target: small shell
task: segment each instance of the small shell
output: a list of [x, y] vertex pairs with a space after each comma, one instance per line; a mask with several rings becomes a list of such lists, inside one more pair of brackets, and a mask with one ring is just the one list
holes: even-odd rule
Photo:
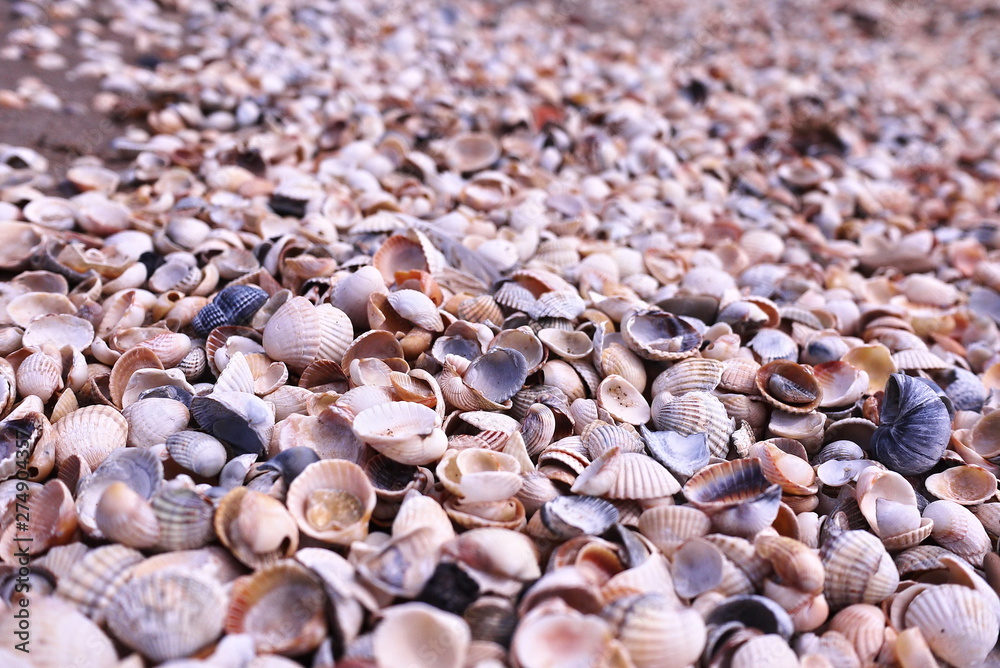
[[354, 463], [343, 460], [322, 460], [306, 467], [295, 479], [289, 487], [286, 505], [302, 531], [312, 537], [327, 543], [348, 544], [355, 540], [362, 540], [367, 533], [368, 523], [376, 504], [376, 493], [364, 470]]
[[991, 541], [983, 526], [973, 513], [963, 506], [948, 500], [939, 500], [928, 504], [923, 511], [923, 517], [933, 520], [933, 528], [931, 536], [935, 542], [968, 561], [975, 566], [981, 566], [984, 557], [991, 549]]
[[887, 621], [884, 612], [876, 606], [868, 604], [854, 604], [843, 609], [830, 620], [830, 629], [841, 633], [851, 642], [860, 660], [865, 664], [872, 663], [882, 648]]
[[638, 525], [640, 532], [651, 541], [667, 556], [671, 556], [682, 543], [690, 538], [700, 537], [709, 533], [711, 526], [711, 520], [702, 510], [687, 506], [658, 506], [644, 511], [640, 517]]
[[129, 569], [144, 559], [143, 555], [136, 550], [120, 545], [108, 545], [93, 549], [85, 554], [73, 565], [65, 576], [60, 577], [57, 587], [57, 594], [72, 603], [82, 612], [100, 625], [105, 617], [105, 608], [119, 588], [130, 577]]
[[927, 491], [940, 499], [953, 501], [964, 506], [974, 506], [988, 501], [995, 498], [997, 494], [997, 479], [993, 474], [978, 466], [958, 466], [930, 476], [926, 479], [925, 484]]
[[636, 668], [682, 668], [696, 662], [704, 649], [706, 638], [705, 623], [698, 612], [690, 608], [678, 607], [670, 598], [655, 594], [646, 594], [617, 600], [605, 614], [617, 622], [618, 628], [618, 637]]
[[166, 438], [166, 448], [172, 459], [185, 469], [201, 477], [212, 478], [218, 475], [228, 458], [225, 446], [219, 441], [210, 435], [193, 431], [179, 431]]
[[16, 385], [19, 393], [23, 398], [31, 395], [39, 397], [45, 404], [56, 393], [64, 387], [61, 363], [57, 361], [44, 352], [38, 351], [30, 354], [18, 366], [16, 376]]
[[369, 296], [373, 293], [388, 294], [383, 276], [379, 273], [379, 269], [373, 266], [365, 266], [350, 274], [338, 281], [332, 291], [330, 300], [333, 305], [348, 315], [355, 327], [361, 330], [368, 326], [367, 304]]
[[161, 662], [188, 656], [213, 641], [221, 632], [226, 599], [225, 592], [219, 583], [208, 577], [176, 570], [167, 570], [134, 578], [119, 588], [106, 608], [107, 626], [116, 638], [152, 661]]
[[[382, 620], [375, 628], [373, 636], [375, 658], [379, 665], [390, 666], [406, 666], [416, 668], [463, 668], [471, 640], [471, 632], [468, 625], [462, 618], [423, 603], [412, 602], [389, 607], [385, 611]], [[430, 653], [426, 651], [428, 639], [433, 639], [436, 649]]]
[[485, 503], [505, 500], [513, 496], [520, 490], [522, 483], [520, 466], [514, 457], [482, 448], [469, 448], [458, 451], [450, 450], [446, 452], [437, 466], [436, 472], [438, 479], [447, 490], [466, 503]]
[[654, 360], [676, 360], [693, 355], [702, 343], [702, 336], [691, 324], [681, 318], [669, 313], [658, 311], [636, 311], [627, 316], [622, 323], [621, 332], [629, 348], [644, 358]]
[[592, 353], [593, 345], [592, 341], [586, 333], [579, 331], [569, 331], [558, 329], [543, 329], [538, 332], [538, 337], [552, 353], [564, 359], [573, 360], [586, 358]]
[[213, 525], [214, 506], [208, 498], [193, 489], [181, 486], [163, 487], [150, 499], [150, 505], [157, 518], [160, 528], [156, 549], [168, 551], [189, 550], [204, 547], [216, 537]]
[[298, 546], [298, 529], [295, 519], [278, 500], [265, 494], [242, 487], [237, 487], [229, 492], [220, 500], [214, 521], [215, 531], [221, 541], [239, 561], [253, 569], [265, 567], [293, 554]]
[[824, 564], [826, 583], [824, 592], [831, 607], [835, 609], [858, 603], [878, 604], [894, 592], [899, 582], [899, 575], [893, 562], [878, 538], [864, 531], [845, 531], [830, 538], [822, 545], [820, 554]]
[[616, 445], [594, 460], [577, 478], [571, 488], [572, 492], [614, 499], [654, 499], [668, 497], [680, 491], [680, 484], [664, 467], [647, 455], [635, 452], [622, 452]]
[[731, 535], [751, 537], [772, 524], [777, 515], [781, 497], [781, 487], [771, 484], [764, 475], [758, 459], [739, 459], [708, 466], [700, 471], [687, 482], [683, 489], [685, 497], [696, 507], [704, 511], [712, 517], [713, 524], [721, 531]]
[[762, 329], [747, 343], [747, 347], [754, 351], [759, 358], [760, 364], [766, 364], [773, 361], [780, 360], [794, 361], [798, 358], [799, 352], [798, 346], [792, 338], [780, 330], [774, 329]]
[[148, 398], [132, 403], [124, 408], [122, 415], [128, 423], [128, 435], [127, 444], [132, 447], [148, 448], [166, 441], [168, 437], [187, 427], [190, 417], [187, 407], [181, 402], [163, 398]]
[[772, 405], [784, 411], [792, 413], [806, 413], [812, 411], [821, 404], [823, 396], [821, 386], [809, 368], [786, 360], [776, 360], [763, 365], [756, 373], [756, 386], [765, 400]]
[[191, 414], [202, 428], [233, 448], [239, 454], [251, 453], [260, 454], [264, 451], [270, 441], [274, 423], [274, 410], [272, 405], [253, 395], [241, 392], [218, 392], [205, 396], [198, 396], [191, 400], [190, 410]]
[[817, 381], [820, 387], [822, 400], [819, 407], [828, 408], [852, 405], [861, 398], [868, 388], [869, 380], [867, 373], [861, 370], [856, 369], [845, 361], [834, 361], [821, 364], [813, 369]]
[[413, 465], [422, 465], [438, 460], [447, 448], [447, 437], [438, 426], [440, 420], [433, 409], [411, 402], [389, 402], [370, 407], [360, 412], [354, 419], [354, 430], [360, 439], [383, 454], [398, 462]]
[[677, 397], [664, 393], [654, 398], [652, 409], [653, 420], [658, 430], [676, 432], [684, 436], [703, 432], [710, 454], [721, 457], [727, 453], [730, 433], [734, 430], [733, 420], [729, 416], [723, 403], [715, 396], [706, 392], [696, 391]]
[[841, 360], [850, 364], [857, 369], [866, 373], [869, 378], [869, 385], [866, 394], [873, 394], [884, 389], [891, 374], [896, 372], [897, 368], [891, 357], [890, 350], [880, 343], [874, 343], [853, 348], [844, 353]]
[[225, 325], [243, 325], [248, 323], [259, 308], [264, 304], [268, 297], [268, 293], [256, 286], [234, 284], [223, 289], [215, 296], [211, 303], [203, 307], [193, 319], [192, 326], [195, 332], [202, 337], [206, 337], [214, 328]]
[[615, 419], [629, 424], [640, 425], [647, 423], [651, 416], [649, 405], [640, 392], [623, 377], [616, 375], [609, 375], [601, 383], [598, 389], [597, 397], [598, 405], [609, 413]]
[[159, 523], [149, 503], [123, 482], [114, 482], [105, 489], [96, 507], [95, 516], [96, 526], [107, 539], [133, 548], [142, 549], [154, 546], [159, 538]]
[[47, 344], [52, 344], [57, 346], [70, 345], [76, 350], [82, 351], [87, 349], [94, 340], [94, 327], [89, 321], [74, 315], [58, 314], [37, 316], [25, 327], [22, 339], [22, 345], [26, 347], [41, 347]]
[[487, 169], [501, 157], [501, 145], [492, 134], [484, 133], [465, 133], [453, 137], [448, 143], [445, 149], [444, 156], [448, 167], [458, 172], [472, 172]]
[[342, 360], [354, 337], [352, 322], [346, 314], [328, 303], [316, 306], [303, 297], [294, 297], [282, 305], [269, 320], [263, 334], [263, 346], [269, 357], [275, 360], [285, 362], [291, 370], [299, 374], [311, 363], [319, 359]]
[[610, 502], [591, 497], [561, 496], [544, 504], [537, 515], [541, 524], [552, 534], [561, 538], [567, 538], [583, 534], [592, 535], [600, 535], [618, 521], [619, 515], [617, 510]]
[[389, 293], [388, 302], [401, 317], [426, 330], [433, 332], [441, 332], [445, 327], [435, 304], [428, 296], [416, 290], [405, 289]]
[[327, 601], [321, 581], [306, 568], [291, 560], [284, 560], [260, 570], [244, 579], [235, 581], [228, 611], [224, 614], [225, 629], [228, 634], [248, 634], [253, 638], [256, 650], [261, 653], [275, 653], [296, 656], [312, 651], [320, 645], [326, 635], [325, 609]]
[[[780, 485], [784, 494], [801, 495], [808, 495], [816, 493], [817, 487], [815, 483], [816, 475], [812, 467], [804, 457], [804, 452], [798, 443], [789, 439], [774, 439], [756, 443], [749, 449], [749, 456], [757, 458], [765, 476], [770, 482]], [[796, 446], [802, 456], [795, 454]]]
[[702, 391], [711, 392], [719, 385], [725, 367], [720, 361], [704, 358], [691, 358], [677, 363], [659, 375], [652, 384], [652, 392], [654, 396], [666, 391], [675, 396], [694, 391]]
[[61, 466], [63, 461], [72, 455], [78, 455], [87, 463], [92, 470], [97, 468], [113, 450], [126, 447], [128, 431], [128, 421], [115, 409], [108, 406], [95, 405], [81, 408], [71, 413], [53, 425], [52, 437], [55, 443], [56, 465]]
[[825, 578], [823, 563], [817, 554], [799, 541], [781, 536], [768, 536], [762, 535], [755, 540], [755, 547], [758, 555], [770, 562], [775, 572], [780, 578], [782, 583], [804, 592], [815, 593], [822, 592]]

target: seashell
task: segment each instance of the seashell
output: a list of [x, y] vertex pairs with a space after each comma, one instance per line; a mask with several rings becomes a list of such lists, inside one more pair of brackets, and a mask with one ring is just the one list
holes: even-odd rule
[[527, 360], [517, 351], [504, 348], [495, 348], [472, 361], [462, 375], [462, 382], [469, 388], [495, 404], [501, 404], [511, 398], [523, 387], [527, 374]]
[[780, 486], [785, 494], [800, 495], [816, 494], [817, 489], [815, 472], [804, 456], [804, 450], [799, 446], [802, 456], [798, 456], [794, 450], [798, 443], [789, 439], [775, 439], [756, 443], [749, 450], [749, 456], [759, 459], [761, 469], [767, 480]]
[[671, 561], [671, 578], [677, 595], [687, 599], [692, 599], [706, 592], [721, 588], [726, 564], [726, 559], [720, 550], [711, 543], [696, 537], [687, 540], [673, 553]]
[[502, 153], [500, 145], [495, 137], [486, 133], [470, 133], [458, 134], [449, 141], [444, 151], [444, 159], [449, 168], [458, 172], [469, 172], [480, 171], [488, 168], [500, 158]]
[[780, 330], [766, 328], [760, 330], [746, 345], [755, 353], [762, 365], [773, 361], [782, 360], [795, 362], [799, 354], [798, 346], [792, 338]]
[[694, 391], [675, 398], [667, 394], [656, 395], [653, 402], [652, 411], [653, 421], [658, 431], [675, 432], [683, 436], [687, 436], [703, 432], [710, 454], [716, 456], [724, 456], [728, 450], [729, 437], [734, 428], [733, 421], [726, 412], [726, 408], [718, 398], [706, 392]]
[[866, 372], [856, 369], [845, 361], [832, 361], [821, 364], [813, 369], [814, 374], [821, 390], [821, 398], [820, 407], [827, 408], [852, 405], [860, 399], [867, 390], [869, 385], [869, 379]]
[[87, 349], [94, 340], [94, 328], [90, 322], [74, 315], [64, 314], [49, 314], [35, 317], [25, 327], [22, 339], [22, 346], [41, 348], [49, 344], [61, 347], [67, 344], [76, 350], [82, 351]]
[[219, 292], [208, 305], [204, 306], [193, 319], [191, 325], [198, 336], [205, 337], [214, 329], [220, 326], [228, 325], [235, 326], [248, 324], [256, 312], [267, 300], [268, 294], [260, 288], [252, 285], [230, 285]]
[[703, 342], [701, 336], [693, 326], [683, 319], [666, 312], [654, 311], [637, 311], [630, 314], [622, 321], [621, 332], [628, 347], [643, 358], [654, 360], [675, 360], [693, 355]]
[[306, 298], [294, 297], [280, 307], [269, 320], [263, 334], [263, 346], [269, 357], [278, 361], [285, 362], [292, 371], [300, 373], [311, 363], [319, 359], [342, 360], [347, 361], [345, 355], [353, 339], [353, 325], [345, 313], [328, 304], [314, 307]]
[[956, 584], [942, 584], [930, 588], [917, 594], [905, 610], [905, 626], [919, 628], [931, 649], [938, 658], [952, 665], [981, 665], [994, 646], [1000, 626], [996, 612], [996, 597], [990, 591], [993, 601], [988, 600], [985, 595], [972, 588]]
[[765, 401], [782, 410], [791, 413], [808, 413], [820, 405], [823, 397], [821, 386], [809, 368], [787, 360], [776, 360], [765, 364], [757, 372], [755, 381], [758, 389]]
[[18, 365], [16, 373], [16, 386], [21, 396], [25, 397], [33, 395], [38, 397], [46, 404], [52, 396], [64, 387], [62, 376], [62, 364], [51, 356], [39, 350], [30, 354]]
[[623, 377], [613, 374], [607, 376], [600, 384], [597, 395], [598, 406], [606, 411], [615, 419], [629, 424], [640, 425], [647, 423], [651, 417], [649, 405], [640, 392]]
[[[510, 652], [511, 660], [521, 668], [541, 668], [562, 663], [570, 665], [599, 665], [608, 652], [613, 639], [611, 627], [597, 615], [585, 615], [565, 605], [546, 604], [531, 611], [521, 619], [513, 635]], [[559, 642], [552, 642], [557, 637]]]
[[873, 394], [884, 389], [891, 375], [896, 372], [897, 368], [888, 349], [880, 343], [876, 343], [854, 347], [842, 355], [841, 360], [848, 363], [860, 371], [867, 373], [869, 380], [869, 386], [864, 394]]
[[214, 640], [222, 630], [222, 616], [225, 605], [225, 594], [220, 584], [208, 577], [171, 569], [134, 578], [121, 586], [108, 603], [106, 610], [108, 628], [119, 641], [153, 661], [164, 661], [188, 656]]
[[830, 622], [830, 630], [839, 632], [850, 641], [862, 663], [873, 663], [884, 642], [884, 633], [887, 622], [884, 612], [874, 605], [866, 604], [855, 604], [846, 607], [833, 616]]
[[167, 450], [173, 460], [185, 469], [200, 477], [211, 478], [217, 476], [225, 464], [228, 458], [226, 450], [222, 443], [210, 435], [193, 431], [179, 431], [170, 435], [165, 441]]
[[724, 361], [718, 387], [725, 390], [742, 394], [758, 394], [756, 383], [756, 375], [761, 366], [754, 360], [742, 357], [735, 357]]
[[925, 481], [925, 486], [928, 492], [940, 499], [952, 501], [964, 506], [974, 506], [991, 500], [997, 496], [997, 479], [993, 474], [978, 466], [958, 466], [930, 476]]
[[710, 515], [714, 526], [720, 531], [731, 535], [751, 537], [770, 525], [777, 516], [781, 493], [781, 487], [770, 483], [764, 475], [758, 459], [741, 459], [708, 466], [697, 473], [684, 485], [683, 492], [691, 504]]
[[969, 444], [976, 453], [985, 458], [991, 460], [1000, 455], [1000, 412], [992, 411], [979, 419], [973, 427], [969, 436]]
[[55, 315], [62, 314], [71, 315], [76, 313], [77, 308], [65, 294], [38, 292], [30, 292], [13, 298], [6, 304], [7, 321], [25, 329], [36, 318], [48, 315]]
[[[258, 652], [292, 655], [301, 655], [317, 648], [326, 636], [326, 626], [324, 611], [327, 601], [321, 581], [306, 568], [292, 560], [283, 560], [257, 571], [248, 577], [234, 582], [228, 610], [224, 615], [225, 629], [228, 634], [249, 634], [254, 640], [254, 645]], [[284, 610], [282, 615], [275, 615], [273, 610]]]
[[991, 541], [983, 526], [973, 513], [963, 506], [949, 500], [937, 500], [924, 507], [923, 517], [934, 521], [931, 536], [936, 543], [968, 561], [975, 566], [981, 566], [984, 557], [991, 549]]
[[820, 554], [824, 564], [826, 584], [823, 592], [833, 610], [859, 603], [877, 604], [892, 594], [899, 583], [899, 575], [894, 564], [877, 537], [864, 531], [845, 531], [826, 540], [821, 547]]
[[[600, 350], [599, 360], [597, 360], [597, 367], [604, 376], [615, 375], [620, 375], [638, 389], [645, 389], [647, 378], [646, 372], [641, 358], [624, 346], [613, 342]], [[578, 364], [574, 368], [580, 368]]]
[[653, 542], [667, 557], [671, 556], [686, 540], [707, 535], [711, 527], [711, 520], [703, 511], [687, 506], [658, 506], [644, 511], [640, 517], [638, 525], [641, 534]]
[[740, 646], [733, 655], [731, 662], [732, 668], [750, 668], [754, 666], [767, 665], [776, 668], [789, 668], [800, 665], [798, 659], [786, 640], [779, 635], [771, 634], [755, 636]]
[[703, 651], [706, 641], [705, 623], [695, 609], [679, 607], [667, 597], [656, 594], [645, 594], [618, 600], [603, 613], [617, 626], [617, 634], [635, 668], [681, 668], [695, 663]]
[[375, 490], [364, 471], [356, 464], [343, 460], [322, 460], [306, 467], [289, 485], [286, 505], [302, 531], [310, 536], [326, 543], [347, 544], [355, 540], [362, 540], [367, 533], [368, 523], [376, 504]]
[[57, 585], [57, 594], [70, 602], [82, 612], [97, 623], [102, 624], [105, 618], [105, 609], [118, 589], [128, 578], [130, 568], [144, 559], [143, 555], [136, 550], [120, 545], [109, 545], [92, 549], [82, 556], [59, 581]]
[[[99, 626], [87, 618], [67, 603], [54, 596], [36, 596], [31, 598], [31, 614], [36, 615], [32, 628], [36, 632], [59, 640], [29, 645], [31, 659], [22, 658], [20, 651], [13, 648], [0, 650], [0, 662], [9, 668], [52, 667], [74, 665], [83, 668], [101, 668], [105, 666], [119, 665], [115, 646]], [[18, 638], [20, 622], [11, 613], [0, 624], [0, 632], [11, 637]], [[85, 646], [86, 653], [79, 652]]]
[[529, 374], [536, 372], [545, 362], [547, 358], [547, 352], [545, 346], [528, 326], [523, 328], [503, 330], [493, 338], [488, 347], [488, 351], [498, 348], [503, 348], [520, 353], [525, 359]]
[[[367, 307], [369, 295], [374, 294], [389, 295], [386, 286], [386, 281], [376, 266], [366, 266], [360, 268], [355, 272], [346, 276], [336, 283], [331, 293], [330, 302], [337, 308], [344, 312], [351, 320], [355, 328], [363, 329], [368, 326], [368, 320]], [[391, 282], [394, 276], [387, 279]]]
[[428, 296], [416, 290], [404, 289], [389, 293], [387, 298], [388, 302], [399, 315], [419, 327], [432, 332], [440, 332], [444, 330], [443, 322], [435, 304]]
[[485, 503], [505, 500], [515, 495], [522, 485], [521, 468], [516, 459], [512, 456], [482, 448], [468, 448], [460, 451], [450, 450], [446, 451], [437, 466], [437, 477], [447, 490], [466, 503]]
[[786, 438], [799, 441], [808, 453], [814, 453], [822, 442], [826, 425], [826, 416], [818, 412], [799, 414], [788, 413], [780, 410], [773, 410], [767, 428], [768, 435], [779, 438]]
[[[379, 666], [403, 665], [418, 668], [430, 667], [459, 668], [464, 667], [472, 637], [470, 628], [462, 617], [443, 611], [425, 603], [411, 602], [387, 608], [382, 619], [375, 628], [373, 635], [374, 657]], [[426, 642], [430, 638], [434, 639], [437, 649], [428, 654]]]
[[872, 437], [872, 447], [878, 459], [892, 469], [906, 475], [915, 475], [926, 472], [936, 464], [944, 453], [951, 433], [951, 420], [946, 406], [929, 386], [914, 378], [900, 374], [892, 374], [887, 382], [880, 418], [880, 424]]
[[548, 328], [538, 331], [538, 337], [552, 353], [564, 359], [571, 360], [583, 359], [589, 356], [593, 350], [593, 343], [591, 339], [585, 332], [577, 331], [569, 331]]
[[757, 537], [754, 544], [758, 555], [770, 562], [781, 583], [803, 592], [820, 593], [823, 589], [825, 574], [823, 563], [817, 554], [799, 541], [781, 536], [770, 536], [762, 535]]
[[212, 520], [215, 509], [210, 500], [199, 492], [183, 486], [173, 486], [160, 489], [150, 500], [150, 505], [158, 520], [160, 529], [156, 549], [168, 551], [189, 550], [203, 547], [216, 538]]
[[98, 501], [94, 516], [97, 529], [109, 540], [137, 549], [144, 549], [154, 546], [159, 538], [159, 524], [155, 514], [147, 501], [123, 482], [113, 482], [106, 488]]
[[366, 408], [356, 416], [353, 425], [354, 431], [361, 440], [383, 454], [400, 463], [414, 465], [422, 465], [438, 460], [447, 448], [447, 437], [438, 426], [439, 420], [437, 413], [425, 406], [409, 402], [390, 402]]
[[498, 325], [504, 321], [503, 313], [496, 301], [491, 295], [486, 294], [462, 300], [458, 307], [456, 314], [460, 320], [475, 323], [486, 324], [491, 323]]
[[526, 524], [524, 507], [516, 497], [497, 502], [477, 503], [461, 503], [454, 497], [445, 502], [444, 507], [449, 518], [458, 526], [469, 529], [480, 528], [499, 528], [515, 530], [522, 530]]
[[584, 534], [589, 535], [600, 535], [618, 521], [619, 515], [617, 510], [610, 502], [592, 497], [561, 496], [543, 504], [538, 514], [539, 522], [549, 532], [559, 538], [568, 538]]
[[14, 564], [25, 558], [23, 554], [38, 555], [53, 546], [65, 544], [71, 541], [77, 529], [78, 519], [71, 493], [65, 484], [57, 479], [51, 479], [42, 486], [37, 486], [29, 492], [25, 502], [24, 491], [16, 497], [19, 505], [13, 505], [10, 509], [12, 513], [16, 510], [29, 519], [30, 523], [26, 529], [23, 521], [11, 522], [5, 526], [0, 539], [0, 559], [9, 564]]
[[128, 423], [128, 433], [127, 446], [147, 448], [165, 442], [168, 437], [187, 427], [190, 417], [188, 410], [183, 403], [163, 398], [148, 398], [130, 404], [123, 410], [122, 415]]
[[262, 454], [270, 441], [272, 431], [274, 424], [274, 407], [254, 395], [241, 392], [218, 392], [205, 396], [198, 396], [192, 399], [190, 407], [191, 414], [202, 428], [226, 444], [239, 454]]
[[295, 552], [298, 546], [298, 528], [295, 519], [278, 500], [268, 495], [241, 487], [237, 487], [223, 496], [218, 505], [214, 520], [215, 532], [221, 542], [242, 563], [253, 569], [257, 569], [271, 565]]
[[653, 459], [644, 454], [635, 452], [622, 452], [618, 446], [614, 446], [598, 457], [579, 474], [571, 489], [574, 493], [617, 499], [652, 499], [668, 497], [680, 491], [680, 485], [666, 469]]
[[63, 462], [72, 455], [77, 455], [83, 459], [91, 469], [96, 469], [110, 453], [119, 448], [123, 448], [127, 445], [128, 422], [117, 410], [108, 406], [95, 405], [81, 408], [61, 419], [53, 425], [52, 436], [55, 446], [56, 466], [61, 467]]
[[716, 360], [701, 358], [689, 358], [673, 365], [656, 378], [652, 386], [652, 395], [656, 396], [664, 391], [676, 396], [695, 391], [701, 391], [712, 392], [719, 384], [725, 367], [723, 363]]

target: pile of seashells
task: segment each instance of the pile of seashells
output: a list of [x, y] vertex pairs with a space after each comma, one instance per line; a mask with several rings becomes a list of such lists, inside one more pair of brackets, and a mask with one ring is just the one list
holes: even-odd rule
[[[83, 62], [83, 72], [106, 77], [101, 103], [111, 109], [138, 89], [157, 101], [115, 144], [133, 163], [122, 172], [81, 157], [56, 190], [46, 159], [28, 147], [0, 146], [0, 561], [0, 666], [398, 668], [970, 667], [998, 664], [1000, 537], [1000, 234], [997, 148], [980, 143], [989, 109], [975, 105], [945, 122], [937, 145], [906, 124], [933, 105], [964, 104], [981, 89], [929, 83], [903, 105], [893, 88], [875, 88], [867, 122], [835, 114], [805, 76], [780, 76], [754, 60], [752, 39], [724, 58], [672, 70], [662, 48], [557, 21], [545, 4], [501, 9], [491, 3], [393, 5], [376, 31], [363, 30], [367, 3], [273, 2], [261, 19], [254, 3], [201, 3], [167, 3], [201, 29], [196, 52], [125, 81], [104, 57]], [[840, 20], [804, 12], [782, 44], [793, 51], [827, 47], [814, 33]], [[28, 659], [10, 647], [20, 597], [30, 596], [34, 643]], [[180, 39], [144, 8], [131, 17], [145, 44]], [[909, 82], [939, 66], [916, 57], [878, 65]], [[18, 549], [28, 537], [30, 594], [18, 587]], [[742, 21], [771, 9], [739, 7]], [[53, 3], [65, 18], [81, 3]], [[771, 115], [790, 98], [794, 114]], [[246, 43], [224, 58], [235, 34]]]

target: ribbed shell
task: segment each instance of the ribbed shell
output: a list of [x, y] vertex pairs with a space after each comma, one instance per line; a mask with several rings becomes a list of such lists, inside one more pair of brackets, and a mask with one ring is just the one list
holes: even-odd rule
[[900, 374], [892, 374], [887, 382], [880, 418], [880, 423], [871, 439], [872, 447], [879, 460], [890, 468], [904, 475], [918, 475], [931, 469], [942, 457], [951, 436], [951, 420], [946, 406], [930, 386], [916, 378]]
[[126, 447], [128, 432], [128, 423], [118, 410], [109, 406], [95, 405], [84, 407], [74, 411], [54, 424], [52, 437], [55, 441], [56, 463], [58, 467], [71, 455], [78, 455], [87, 463], [92, 470], [97, 468], [113, 450]]
[[931, 587], [916, 596], [906, 610], [904, 618], [907, 627], [918, 627], [936, 656], [954, 666], [981, 666], [996, 643], [1000, 627], [995, 608], [981, 593], [969, 587], [955, 584], [943, 584]]
[[895, 566], [879, 539], [866, 531], [850, 530], [827, 539], [820, 549], [826, 575], [825, 595], [831, 607], [835, 609], [858, 603], [877, 604], [893, 593], [899, 582], [899, 575]]
[[653, 421], [659, 431], [674, 431], [686, 436], [704, 432], [710, 453], [715, 456], [723, 457], [727, 454], [729, 437], [734, 427], [724, 405], [718, 398], [706, 392], [696, 391], [675, 398], [665, 394], [657, 395], [653, 402], [652, 411]]

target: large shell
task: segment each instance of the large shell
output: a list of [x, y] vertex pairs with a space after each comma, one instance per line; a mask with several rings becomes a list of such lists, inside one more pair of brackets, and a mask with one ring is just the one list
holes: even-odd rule
[[707, 636], [704, 622], [696, 610], [677, 606], [670, 598], [655, 594], [646, 594], [619, 600], [614, 603], [605, 614], [617, 624], [619, 638], [636, 668], [682, 668], [696, 662], [704, 648]]
[[887, 384], [878, 427], [872, 437], [872, 447], [878, 459], [892, 469], [906, 475], [917, 475], [926, 472], [938, 462], [944, 453], [951, 435], [951, 420], [947, 407], [930, 386], [918, 379], [901, 374], [891, 374]]
[[108, 629], [118, 640], [153, 661], [161, 662], [188, 656], [214, 640], [222, 632], [226, 597], [221, 585], [212, 578], [178, 570], [166, 570], [134, 578], [120, 587], [109, 602], [106, 611]]
[[984, 557], [991, 549], [991, 541], [981, 522], [965, 507], [949, 500], [937, 500], [924, 507], [923, 517], [934, 521], [931, 536], [938, 544], [970, 562], [975, 566], [981, 566]]
[[376, 492], [364, 471], [356, 464], [343, 460], [322, 460], [309, 465], [295, 479], [289, 487], [286, 504], [302, 532], [320, 541], [335, 544], [348, 544], [355, 540], [361, 540], [367, 535], [368, 525], [376, 504]]
[[993, 600], [989, 600], [986, 595], [970, 587], [956, 584], [944, 584], [932, 587], [919, 593], [909, 604], [904, 617], [906, 626], [919, 628], [935, 655], [950, 665], [961, 666], [981, 665], [995, 645], [1000, 626], [1000, 620], [997, 615], [996, 596], [990, 592]]

